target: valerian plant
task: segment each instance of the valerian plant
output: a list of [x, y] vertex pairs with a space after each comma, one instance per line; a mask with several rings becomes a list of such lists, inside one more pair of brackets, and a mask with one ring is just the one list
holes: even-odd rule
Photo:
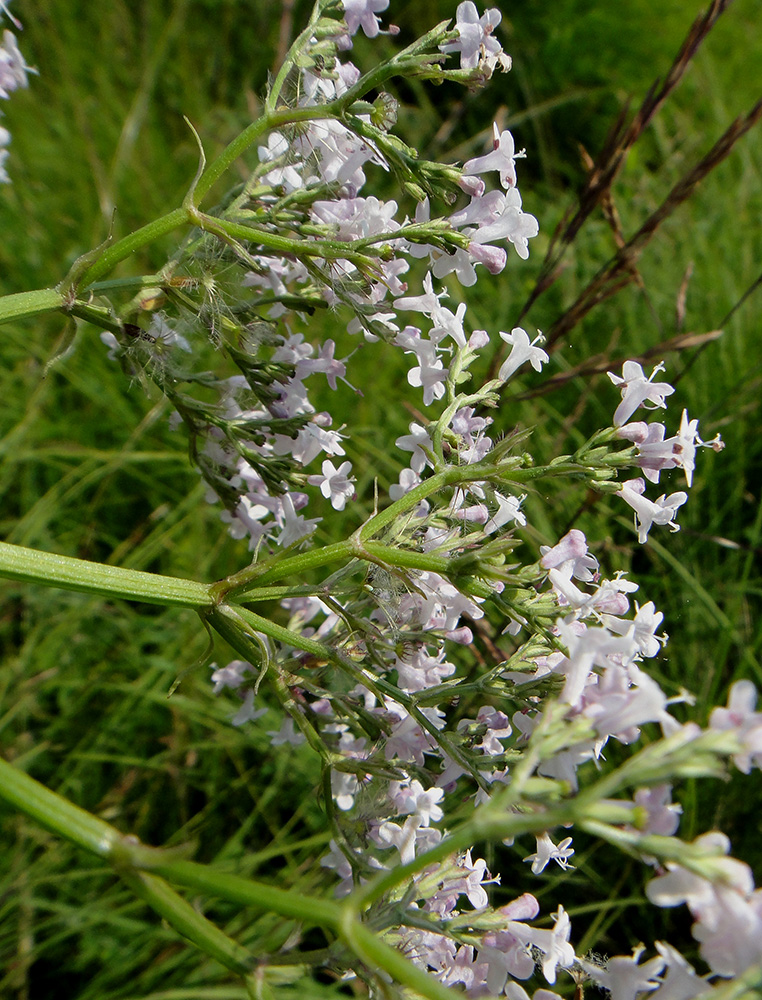
[[[685, 410], [676, 429], [642, 419], [648, 409], [664, 409], [673, 387], [631, 360], [610, 376], [612, 421], [572, 453], [536, 465], [527, 430], [493, 439], [491, 412], [509, 398], [518, 372], [548, 364], [541, 333], [472, 329], [465, 304], [448, 307], [444, 278], [466, 288], [527, 258], [539, 223], [522, 205], [513, 136], [495, 125], [489, 150], [460, 164], [430, 162], [395, 134], [397, 102], [383, 87], [394, 78], [452, 81], [477, 89], [511, 65], [496, 36], [501, 12], [461, 2], [455, 16], [364, 74], [349, 60], [356, 31], [375, 38], [389, 0], [320, 0], [269, 86], [262, 113], [209, 165], [199, 137], [199, 168], [181, 207], [78, 260], [59, 286], [0, 299], [3, 321], [56, 309], [96, 325], [111, 356], [130, 378], [153, 384], [173, 404], [173, 420], [231, 535], [249, 545], [251, 564], [209, 586], [0, 545], [0, 572], [12, 578], [194, 609], [239, 657], [211, 672], [214, 693], [233, 692], [232, 725], [249, 727], [275, 699], [282, 719], [272, 745], [308, 744], [321, 761], [329, 850], [320, 860], [329, 887], [321, 899], [230, 876], [141, 845], [2, 763], [3, 798], [51, 829], [110, 860], [131, 888], [193, 943], [243, 977], [252, 996], [283, 982], [284, 968], [323, 967], [370, 995], [491, 996], [555, 998], [547, 987], [589, 979], [619, 1000], [733, 996], [757, 981], [762, 955], [762, 893], [718, 830], [683, 843], [671, 786], [680, 779], [721, 774], [729, 761], [745, 773], [762, 763], [762, 718], [751, 683], [739, 682], [705, 728], [676, 720], [669, 699], [647, 668], [667, 640], [652, 601], [631, 602], [638, 585], [621, 572], [606, 579], [579, 528], [524, 557], [525, 498], [553, 479], [617, 497], [633, 510], [639, 543], [664, 526], [674, 530], [688, 490], [663, 491], [661, 476], [678, 470], [690, 489], [700, 436]], [[527, 872], [573, 865], [576, 830], [609, 843], [654, 869], [645, 893], [654, 906], [688, 906], [705, 969], [698, 971], [668, 941], [602, 960], [576, 954], [571, 920], [563, 905], [547, 915], [529, 892], [495, 909], [489, 887], [510, 874], [490, 872], [477, 846], [492, 842], [520, 845]], [[355, 478], [343, 444], [353, 431], [313, 402], [315, 384], [353, 383], [352, 365], [333, 339], [313, 343], [310, 317], [327, 308], [366, 352], [391, 344], [408, 360], [407, 379], [428, 411], [395, 440], [399, 477], [365, 520], [356, 514]], [[252, 955], [186, 904], [171, 882], [323, 927], [327, 946], [305, 953], [290, 939], [288, 955]], [[111, 281], [106, 276], [134, 251], [175, 230], [182, 235], [176, 251], [157, 274]], [[204, 207], [208, 195], [233, 164], [255, 146], [259, 163], [215, 208]], [[6, 32], [0, 96], [25, 83], [27, 68]], [[318, 544], [314, 529], [336, 511], [355, 528], [330, 544]], [[501, 344], [508, 351], [495, 377], [481, 384], [472, 371]], [[366, 193], [382, 173], [393, 176], [401, 202]], [[632, 749], [620, 767], [601, 766], [609, 742]], [[218, 353], [218, 371], [196, 363], [210, 342]], [[475, 662], [469, 651], [477, 634], [491, 653]], [[638, 747], [645, 725], [660, 726], [661, 737]]]

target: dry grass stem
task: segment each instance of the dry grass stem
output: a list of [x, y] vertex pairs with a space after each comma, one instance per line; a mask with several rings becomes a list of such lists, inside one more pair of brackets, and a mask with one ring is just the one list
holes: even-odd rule
[[754, 105], [749, 113], [734, 120], [705, 156], [676, 183], [659, 207], [650, 215], [636, 232], [599, 271], [570, 307], [554, 324], [547, 336], [547, 345], [549, 349], [570, 331], [599, 303], [609, 298], [634, 280], [636, 262], [644, 249], [654, 236], [663, 222], [684, 202], [691, 196], [702, 180], [726, 158], [738, 140], [750, 130], [762, 117], [762, 99]]
[[622, 109], [597, 160], [590, 170], [586, 185], [580, 194], [578, 206], [573, 215], [569, 212], [560, 222], [551, 239], [541, 273], [534, 288], [521, 311], [518, 322], [525, 316], [535, 301], [554, 282], [550, 275], [557, 275], [559, 262], [586, 220], [598, 205], [602, 205], [626, 159], [629, 152], [680, 81], [694, 56], [722, 13], [729, 7], [732, 0], [712, 0], [707, 10], [695, 20], [688, 32], [669, 70], [663, 80], [655, 80], [632, 119], [627, 123], [628, 105]]

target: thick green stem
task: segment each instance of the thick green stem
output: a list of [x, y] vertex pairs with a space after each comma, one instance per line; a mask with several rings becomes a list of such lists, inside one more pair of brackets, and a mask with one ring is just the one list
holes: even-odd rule
[[256, 965], [257, 959], [253, 954], [228, 936], [171, 888], [164, 880], [153, 874], [132, 871], [120, 873], [122, 878], [132, 891], [165, 920], [172, 927], [202, 951], [230, 970], [244, 977], [248, 976]]
[[106, 250], [83, 274], [79, 283], [80, 287], [86, 288], [111, 271], [119, 263], [137, 251], [176, 229], [189, 223], [188, 211], [183, 208], [177, 208], [166, 215], [144, 226], [120, 240]]
[[332, 901], [306, 897], [250, 880], [213, 871], [206, 866], [178, 859], [175, 851], [146, 847], [54, 792], [0, 758], [0, 799], [52, 832], [112, 863], [116, 871], [138, 895], [202, 950], [235, 971], [245, 975], [252, 967], [253, 957], [197, 912], [157, 876], [163, 876], [213, 895], [288, 917], [338, 930], [341, 913], [340, 906]]
[[31, 291], [17, 293], [0, 297], [0, 324], [57, 310], [64, 305], [64, 295], [55, 289], [39, 289]]
[[144, 870], [221, 898], [285, 916], [338, 929], [342, 907], [333, 901], [296, 894], [248, 879], [215, 871], [204, 865], [178, 858], [175, 851], [150, 848], [122, 835], [120, 831], [75, 805], [0, 758], [0, 798], [47, 829], [66, 838], [77, 845], [114, 863], [120, 874]]
[[131, 888], [174, 927], [203, 951], [237, 973], [245, 976], [251, 970], [253, 959], [248, 951], [229, 938], [178, 895], [163, 879], [188, 887], [208, 895], [333, 931], [374, 971], [381, 971], [416, 990], [430, 1000], [444, 1000], [450, 993], [426, 973], [418, 969], [396, 950], [380, 940], [362, 924], [356, 911], [331, 900], [308, 896], [212, 869], [208, 866], [178, 858], [173, 852], [148, 848], [125, 837], [117, 830], [51, 791], [0, 758], [0, 798], [47, 829], [112, 862], [116, 870]]
[[116, 829], [48, 789], [0, 757], [0, 798], [20, 812], [38, 822], [41, 826], [102, 857], [110, 858], [122, 835]]
[[182, 579], [102, 564], [0, 542], [0, 576], [15, 580], [153, 604], [198, 608], [208, 607], [213, 602], [208, 585]]
[[333, 901], [289, 891], [235, 875], [213, 870], [209, 866], [181, 859], [159, 858], [155, 863], [151, 862], [151, 871], [160, 875], [172, 882], [183, 885], [201, 892], [262, 911], [273, 912], [285, 917], [333, 930], [338, 930], [341, 914], [341, 906]]

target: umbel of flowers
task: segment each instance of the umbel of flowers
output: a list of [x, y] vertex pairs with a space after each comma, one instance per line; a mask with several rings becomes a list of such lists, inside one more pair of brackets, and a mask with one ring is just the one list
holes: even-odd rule
[[[247, 541], [253, 563], [215, 587], [215, 603], [203, 615], [241, 657], [211, 670], [215, 693], [231, 690], [239, 699], [231, 722], [246, 727], [268, 712], [273, 746], [308, 744], [321, 759], [330, 846], [320, 861], [339, 898], [432, 981], [476, 996], [555, 998], [545, 985], [587, 977], [618, 1000], [722, 995], [722, 983], [762, 962], [762, 893], [721, 832], [708, 832], [689, 845], [677, 839], [681, 808], [672, 801], [672, 781], [717, 772], [730, 759], [745, 773], [762, 762], [762, 719], [751, 683], [738, 683], [704, 729], [677, 721], [648, 664], [666, 643], [661, 614], [624, 573], [605, 578], [583, 532], [576, 528], [519, 562], [519, 529], [528, 526], [523, 502], [542, 482], [566, 478], [631, 507], [640, 544], [664, 525], [674, 531], [688, 490], [662, 491], [661, 476], [678, 472], [691, 487], [697, 449], [705, 444], [685, 410], [676, 429], [642, 419], [675, 391], [632, 360], [610, 376], [612, 421], [572, 454], [536, 465], [528, 431], [493, 438], [491, 411], [509, 397], [516, 379], [549, 363], [541, 334], [471, 328], [465, 302], [450, 309], [445, 279], [466, 288], [527, 258], [538, 220], [522, 207], [513, 136], [493, 127], [487, 150], [461, 164], [428, 162], [394, 133], [398, 106], [383, 85], [394, 77], [455, 81], [476, 89], [511, 66], [496, 37], [502, 14], [461, 2], [454, 23], [444, 22], [364, 75], [350, 60], [353, 35], [379, 36], [389, 0], [319, 0], [267, 93], [264, 113], [208, 168], [204, 156], [179, 218], [195, 228], [152, 285], [118, 307], [97, 289], [97, 279], [121, 258], [119, 245], [78, 262], [64, 287], [65, 308], [100, 325], [111, 356], [132, 378], [151, 379], [174, 404], [173, 424], [189, 436], [190, 454], [233, 537]], [[500, 879], [474, 851], [485, 840], [520, 845], [527, 873], [574, 865], [576, 828], [617, 845], [655, 869], [645, 892], [655, 906], [688, 906], [705, 969], [698, 971], [667, 941], [601, 962], [576, 954], [569, 915], [562, 904], [546, 915], [530, 892], [495, 908], [490, 901]], [[315, 383], [354, 383], [351, 362], [332, 339], [312, 342], [310, 316], [328, 308], [366, 352], [382, 341], [398, 350], [429, 417], [416, 419], [394, 443], [400, 473], [372, 515], [343, 540], [319, 546], [314, 529], [336, 511], [353, 517], [356, 482], [343, 445], [352, 432], [310, 398]], [[329, 952], [332, 972], [365, 980], [381, 996], [388, 968], [359, 944]], [[202, 211], [203, 198], [228, 166], [252, 145], [259, 158], [249, 177], [214, 211]], [[5, 41], [0, 97], [27, 80], [14, 42]], [[229, 368], [223, 375], [194, 366], [196, 351], [211, 340]], [[471, 375], [476, 361], [500, 348], [505, 356], [494, 377], [479, 385]], [[373, 179], [389, 173], [398, 184], [400, 203], [368, 193]], [[601, 762], [610, 742], [633, 748], [628, 763], [608, 772]], [[658, 725], [663, 738], [639, 749], [642, 726]], [[477, 633], [491, 653], [476, 665], [469, 652]], [[256, 604], [276, 598], [281, 608], [273, 620], [256, 612]]]
[[[745, 865], [727, 858], [728, 841], [713, 833], [699, 839], [690, 869], [670, 860], [647, 892], [656, 905], [689, 904], [710, 976], [700, 977], [674, 947], [661, 941], [643, 962], [641, 951], [595, 963], [574, 955], [569, 916], [559, 905], [549, 928], [535, 924], [541, 907], [530, 893], [494, 910], [487, 889], [501, 880], [471, 850], [446, 850], [448, 804], [470, 798], [478, 817], [542, 778], [573, 797], [610, 740], [635, 746], [646, 723], [656, 723], [676, 748], [704, 735], [670, 715], [670, 701], [644, 666], [668, 640], [653, 602], [631, 603], [638, 586], [622, 574], [605, 579], [583, 533], [575, 528], [525, 566], [510, 561], [527, 491], [544, 477], [575, 476], [621, 498], [634, 512], [640, 543], [655, 524], [677, 529], [677, 511], [689, 496], [683, 489], [649, 499], [645, 481], [658, 486], [662, 472], [679, 469], [690, 487], [700, 437], [685, 411], [676, 433], [638, 419], [645, 409], [664, 408], [673, 388], [631, 361], [610, 378], [622, 396], [611, 423], [573, 455], [537, 469], [520, 434], [495, 443], [489, 415], [527, 364], [539, 372], [549, 356], [522, 328], [496, 332], [508, 353], [493, 380], [474, 387], [469, 371], [482, 352], [495, 349], [495, 333], [468, 327], [466, 303], [450, 309], [442, 279], [453, 278], [467, 288], [507, 267], [510, 247], [524, 260], [539, 223], [522, 206], [513, 136], [494, 127], [489, 151], [459, 165], [424, 162], [394, 134], [396, 102], [378, 88], [392, 68], [363, 76], [347, 57], [357, 29], [375, 38], [388, 0], [361, 3], [323, 4], [268, 94], [268, 110], [284, 109], [284, 125], [262, 130], [258, 164], [241, 193], [195, 235], [173, 264], [182, 279], [162, 287], [169, 309], [154, 313], [137, 338], [122, 326], [102, 337], [129, 371], [144, 370], [165, 389], [191, 436], [193, 456], [234, 537], [246, 539], [257, 561], [234, 582], [240, 596], [255, 600], [256, 586], [288, 575], [278, 550], [304, 552], [325, 509], [351, 510], [356, 487], [337, 421], [311, 403], [309, 386], [323, 376], [332, 390], [352, 376], [348, 358], [338, 358], [335, 340], [309, 341], [310, 312], [327, 307], [346, 317], [348, 333], [395, 345], [408, 359], [408, 381], [439, 414], [396, 440], [401, 469], [385, 509], [356, 534], [348, 561], [323, 585], [295, 587], [281, 602], [288, 625], [275, 632], [247, 613], [249, 656], [212, 670], [215, 693], [230, 689], [242, 698], [232, 724], [247, 725], [267, 712], [257, 695], [264, 675], [271, 675], [283, 709], [282, 723], [270, 733], [274, 746], [309, 742], [323, 759], [332, 843], [320, 864], [335, 872], [339, 897], [364, 891], [390, 942], [448, 986], [459, 985], [471, 995], [522, 996], [536, 969], [551, 986], [563, 969], [586, 975], [618, 998], [693, 996], [711, 990], [712, 975], [736, 975], [762, 958], [762, 903]], [[501, 13], [461, 3], [454, 26], [441, 25], [392, 61], [393, 72], [480, 85], [511, 66], [495, 36]], [[614, 835], [638, 841], [675, 835], [681, 815], [668, 782], [649, 781], [609, 807], [618, 810]], [[220, 402], [213, 409], [176, 387], [199, 378], [183, 368], [199, 326], [223, 346], [241, 373], [216, 381]], [[470, 686], [463, 682], [459, 653], [482, 623], [503, 618], [495, 659]], [[537, 831], [524, 859], [533, 873], [573, 863], [573, 834], [550, 829]], [[369, 176], [391, 171], [415, 202], [412, 218], [395, 202], [366, 193]], [[223, 291], [207, 266], [221, 240], [241, 277], [237, 292]], [[751, 767], [762, 728], [752, 706], [735, 759]], [[709, 731], [727, 731], [731, 710], [712, 717]], [[639, 475], [620, 483], [617, 475], [629, 466]], [[137, 323], [146, 295], [134, 302]], [[433, 218], [434, 200], [448, 211]]]

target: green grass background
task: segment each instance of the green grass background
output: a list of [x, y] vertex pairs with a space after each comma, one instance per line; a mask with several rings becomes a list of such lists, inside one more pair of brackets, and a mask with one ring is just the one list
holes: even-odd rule
[[[273, 751], [263, 725], [234, 730], [228, 723], [233, 703], [211, 697], [206, 634], [192, 615], [3, 582], [0, 621], [0, 746], [4, 755], [51, 787], [149, 843], [194, 844], [195, 858], [311, 891], [325, 890], [317, 860], [327, 839], [316, 795], [317, 765], [308, 753]], [[680, 534], [654, 533], [648, 547], [638, 547], [622, 505], [568, 493], [530, 497], [528, 543], [552, 542], [573, 523], [585, 529], [607, 571], [631, 568], [641, 587], [638, 597], [662, 608], [672, 641], [653, 669], [670, 694], [685, 686], [698, 696], [691, 715], [702, 722], [738, 676], [762, 682], [760, 664], [761, 382], [758, 292], [722, 322], [762, 271], [762, 136], [753, 132], [668, 222], [640, 261], [644, 290], [633, 286], [592, 312], [555, 353], [550, 371], [569, 370], [593, 355], [634, 356], [676, 335], [675, 302], [687, 266], [692, 264], [683, 331], [724, 331], [702, 352], [667, 356], [667, 377], [681, 376], [668, 419], [674, 427], [685, 405], [707, 439], [720, 430], [729, 447], [720, 455], [702, 454]], [[281, 3], [206, 0], [87, 3], [82, 0], [15, 0], [13, 10], [26, 26], [19, 43], [40, 74], [1, 108], [12, 135], [11, 184], [0, 189], [0, 293], [56, 284], [76, 257], [104, 239], [112, 223], [117, 238], [179, 203], [196, 169], [196, 149], [182, 116], [190, 117], [212, 156], [252, 118], [275, 60], [285, 13]], [[63, 319], [47, 317], [3, 328], [0, 343], [0, 535], [13, 543], [210, 581], [246, 563], [246, 549], [228, 538], [188, 462], [183, 439], [168, 429], [163, 401], [126, 382], [89, 326], [80, 327], [70, 351]], [[501, 277], [484, 277], [468, 299], [471, 327], [508, 331], [532, 285], [550, 234], [583, 181], [579, 145], [594, 155], [623, 104], [639, 101], [656, 75], [664, 73], [700, 4], [674, 1], [528, 3], [504, 5], [503, 40], [515, 67], [483, 94], [403, 85], [401, 130], [428, 154], [463, 159], [480, 151], [493, 119], [511, 127], [529, 159], [518, 164], [524, 206], [542, 225], [528, 264], [513, 257]], [[222, 970], [191, 951], [92, 859], [5, 810], [0, 810], [0, 996], [19, 998], [237, 997], [242, 994]], [[762, 81], [762, 3], [736, 0], [708, 40], [680, 86], [630, 156], [613, 192], [625, 234], [630, 234], [731, 121], [759, 98]], [[643, 916], [642, 871], [578, 839], [577, 871], [529, 880], [523, 870], [495, 892], [496, 903], [531, 888], [547, 911], [563, 901], [571, 909], [577, 939], [603, 953], [658, 935], [686, 941], [688, 921], [680, 912]], [[383, 485], [397, 478], [392, 442], [411, 418], [399, 398], [400, 359], [381, 345], [352, 357], [350, 379], [375, 388], [360, 400], [344, 387], [324, 403], [355, 429], [349, 450], [357, 469], [360, 501], [329, 529], [346, 531], [371, 507], [373, 476]], [[495, 416], [499, 430], [532, 424], [538, 459], [569, 448], [610, 419], [616, 395], [606, 378], [577, 379], [551, 394], [509, 397]], [[682, 788], [684, 837], [720, 825], [760, 877], [760, 783], [757, 776]], [[570, 251], [563, 277], [526, 318], [528, 328], [547, 329], [615, 248], [609, 227], [596, 213]], [[206, 911], [255, 952], [274, 948], [292, 929], [283, 921], [208, 905]], [[392, 2], [390, 15], [406, 38], [455, 12], [455, 2]], [[136, 273], [160, 266], [172, 244], [165, 242], [128, 265]], [[342, 325], [330, 316], [315, 321], [314, 337], [336, 336]], [[370, 66], [375, 46], [358, 41], [355, 57]], [[502, 861], [506, 869], [533, 847], [521, 844]], [[298, 1], [291, 12], [298, 31], [308, 6]]]

